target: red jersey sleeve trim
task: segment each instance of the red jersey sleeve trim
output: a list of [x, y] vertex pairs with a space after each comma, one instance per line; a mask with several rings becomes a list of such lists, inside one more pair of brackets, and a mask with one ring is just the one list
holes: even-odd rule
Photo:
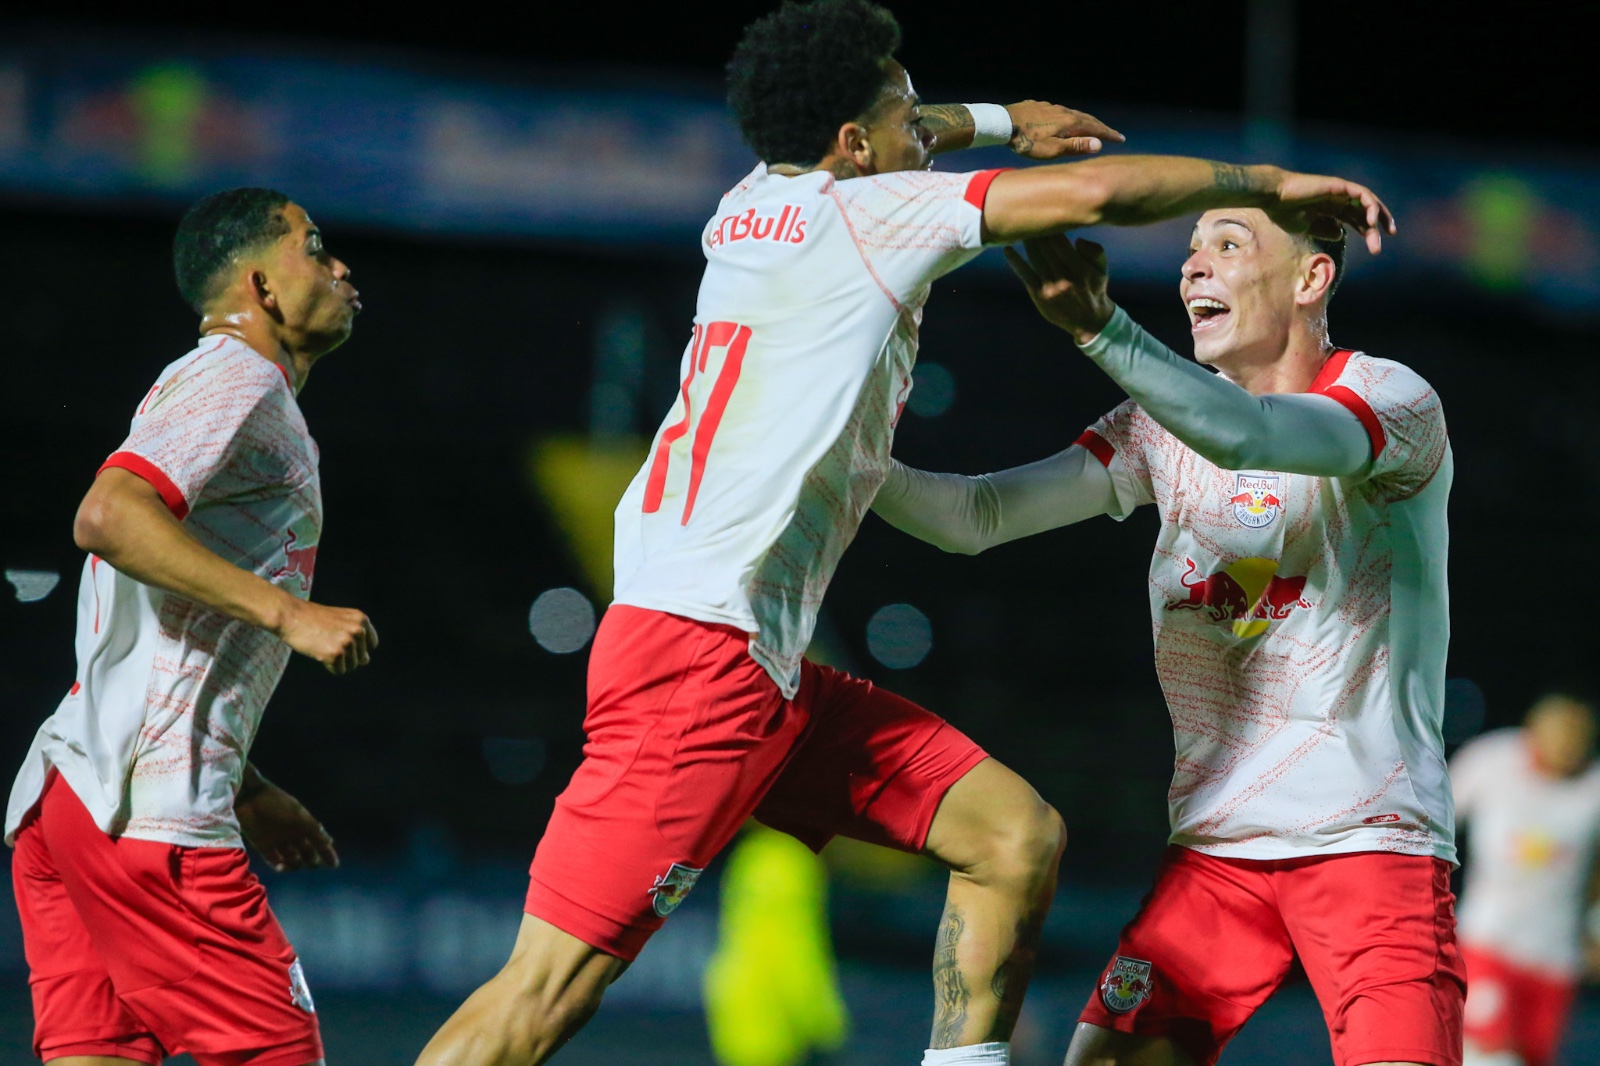
[[1360, 420], [1370, 439], [1374, 461], [1381, 454], [1386, 443], [1386, 437], [1378, 418], [1364, 399], [1346, 386], [1336, 385], [1319, 390], [1325, 395], [1349, 409]]
[[974, 173], [969, 181], [963, 198], [970, 204], [981, 211], [984, 207], [988, 190], [995, 178], [1010, 168], [998, 168]]
[[1104, 467], [1108, 467], [1115, 455], [1115, 448], [1095, 431], [1091, 429], [1084, 432], [1074, 443], [1088, 450]]
[[110, 456], [102, 465], [97, 474], [114, 467], [124, 469], [145, 480], [153, 486], [176, 519], [183, 520], [189, 512], [189, 505], [180, 489], [153, 463], [134, 452], [120, 451]]
[[1314, 393], [1324, 393], [1335, 384], [1344, 371], [1353, 354], [1352, 350], [1337, 350], [1328, 358], [1307, 391]]

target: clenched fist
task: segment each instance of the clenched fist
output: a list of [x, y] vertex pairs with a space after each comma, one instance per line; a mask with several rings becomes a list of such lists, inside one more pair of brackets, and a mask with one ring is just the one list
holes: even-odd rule
[[365, 613], [355, 609], [325, 606], [308, 601], [295, 600], [277, 634], [295, 651], [321, 663], [333, 674], [343, 674], [369, 663], [371, 652], [378, 646], [378, 635]]

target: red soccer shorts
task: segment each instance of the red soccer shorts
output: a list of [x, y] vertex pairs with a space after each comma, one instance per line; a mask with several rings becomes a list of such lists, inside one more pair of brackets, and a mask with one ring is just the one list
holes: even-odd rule
[[1553, 975], [1510, 962], [1489, 949], [1462, 943], [1462, 952], [1468, 975], [1469, 989], [1465, 1010], [1465, 1037], [1484, 1053], [1513, 1051], [1526, 1066], [1547, 1066], [1554, 1061], [1577, 990], [1577, 980], [1568, 976]]
[[1154, 887], [1121, 935], [1117, 951], [1079, 1021], [1126, 1033], [1172, 1039], [1202, 1066], [1215, 1063], [1224, 1046], [1288, 975], [1297, 954], [1324, 1010], [1336, 1066], [1392, 1061], [1459, 1066], [1465, 973], [1455, 940], [1449, 864], [1435, 858], [1375, 852], [1268, 861], [1223, 859], [1174, 845], [1165, 855]]
[[939, 803], [951, 785], [988, 756], [972, 741], [927, 710], [863, 681], [807, 661], [796, 698], [788, 700], [748, 652], [748, 634], [731, 627], [615, 604], [599, 625], [589, 663], [585, 757], [557, 804], [532, 862], [525, 910], [607, 953], [630, 960], [694, 885], [703, 870], [751, 815], [818, 850], [836, 834], [910, 851], [922, 848]]
[[112, 1056], [155, 1065], [169, 1055], [187, 1052], [202, 1066], [305, 1066], [323, 1057], [316, 1015], [293, 951], [269, 908], [242, 849], [182, 847], [144, 840], [110, 838], [99, 829], [64, 779], [52, 772], [40, 802], [17, 833], [12, 868], [35, 1013], [34, 1053], [46, 1061], [67, 1056]]

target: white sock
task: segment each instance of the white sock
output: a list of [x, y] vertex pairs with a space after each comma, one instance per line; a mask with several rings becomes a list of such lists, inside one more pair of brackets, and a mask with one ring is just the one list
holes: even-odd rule
[[980, 1044], [944, 1049], [929, 1049], [925, 1051], [921, 1066], [1009, 1066], [1009, 1042], [990, 1042]]

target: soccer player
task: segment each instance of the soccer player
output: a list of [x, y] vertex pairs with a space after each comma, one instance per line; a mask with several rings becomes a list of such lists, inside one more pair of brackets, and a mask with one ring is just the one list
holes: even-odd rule
[[1592, 919], [1586, 936], [1583, 921], [1600, 900], [1597, 847], [1600, 843], [1600, 764], [1593, 759], [1597, 724], [1594, 706], [1570, 695], [1552, 694], [1535, 703], [1522, 727], [1495, 731], [1474, 740], [1458, 751], [1450, 766], [1457, 816], [1470, 826], [1470, 861], [1460, 906], [1460, 935], [1470, 984], [1465, 1010], [1466, 1061], [1477, 1066], [1546, 1066], [1554, 1060], [1582, 973], [1600, 971], [1600, 942]]
[[1091, 149], [1118, 135], [1091, 117], [1044, 103], [923, 108], [894, 54], [900, 34], [890, 13], [864, 0], [782, 5], [747, 29], [730, 64], [730, 101], [745, 137], [763, 161], [727, 194], [701, 234], [707, 263], [677, 399], [615, 513], [615, 600], [599, 627], [589, 661], [586, 758], [561, 796], [533, 861], [521, 930], [506, 967], [474, 993], [421, 1054], [424, 1066], [526, 1066], [546, 1060], [595, 1010], [602, 995], [750, 815], [817, 848], [838, 833], [934, 857], [953, 871], [933, 963], [937, 1007], [927, 1063], [1004, 1063], [1065, 838], [1060, 817], [1023, 781], [934, 715], [873, 685], [803, 660], [829, 579], [887, 471], [894, 426], [909, 391], [922, 308], [932, 281], [974, 257], [984, 246], [1094, 222], [1141, 223], [1224, 202], [1336, 206], [1377, 239], [1385, 212], [1370, 191], [1336, 179], [1162, 157], [1132, 157], [1010, 172], [927, 173], [930, 152], [970, 144], [980, 131], [1038, 158]]
[[897, 466], [874, 506], [890, 523], [947, 549], [968, 552], [1103, 513], [1121, 519], [1141, 504], [1156, 504], [1162, 523], [1148, 579], [1157, 669], [1175, 729], [1176, 763], [1169, 797], [1172, 833], [1155, 885], [1128, 926], [1083, 1013], [1066, 1059], [1069, 1066], [1209, 1064], [1300, 959], [1324, 1010], [1337, 1066], [1383, 1063], [1459, 1064], [1464, 983], [1451, 906], [1452, 807], [1440, 733], [1447, 634], [1445, 506], [1453, 469], [1440, 402], [1428, 383], [1401, 364], [1337, 347], [1329, 340], [1326, 309], [1344, 263], [1343, 231], [1320, 220], [1317, 237], [1286, 229], [1258, 207], [1208, 210], [1195, 225], [1179, 288], [1190, 317], [1197, 365], [1170, 353], [1109, 300], [1101, 249], [1061, 237], [1029, 242], [1029, 261], [1007, 250], [1044, 317], [1063, 328], [1131, 396], [1055, 458], [979, 478], [927, 474]]
[[318, 1023], [301, 967], [247, 865], [246, 841], [279, 870], [338, 864], [332, 840], [306, 809], [247, 762], [261, 716], [293, 650], [339, 674], [366, 664], [378, 638], [363, 612], [308, 601], [322, 521], [318, 453], [295, 398], [316, 361], [347, 339], [360, 305], [346, 265], [330, 255], [306, 211], [278, 192], [244, 187], [203, 198], [182, 218], [173, 247], [178, 288], [201, 318], [199, 345], [163, 370], [139, 404], [128, 437], [102, 467], [76, 514], [74, 539], [88, 553], [78, 597], [77, 676], [58, 708], [41, 726], [11, 792], [5, 827], [35, 1010], [34, 1052], [57, 1066], [148, 1065], [187, 1051], [200, 1066], [305, 1066], [323, 1059]]

